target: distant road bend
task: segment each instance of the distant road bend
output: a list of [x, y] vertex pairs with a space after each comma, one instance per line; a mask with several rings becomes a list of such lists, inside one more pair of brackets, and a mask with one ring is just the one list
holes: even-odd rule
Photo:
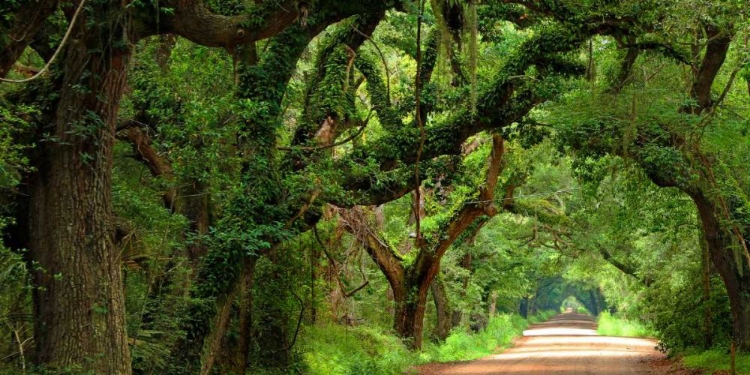
[[473, 361], [448, 364], [431, 364], [420, 368], [420, 374], [463, 374], [467, 375], [502, 374], [563, 374], [567, 375], [596, 374], [606, 375], [625, 374], [657, 374], [648, 364], [653, 360], [664, 356], [655, 349], [657, 342], [651, 339], [619, 337], [599, 336], [596, 331], [597, 325], [591, 316], [572, 313], [563, 313], [545, 322], [531, 326], [517, 342], [515, 346], [501, 353]]

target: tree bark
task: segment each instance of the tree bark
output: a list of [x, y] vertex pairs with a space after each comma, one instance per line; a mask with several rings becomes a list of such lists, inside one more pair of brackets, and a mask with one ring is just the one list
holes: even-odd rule
[[342, 213], [342, 218], [346, 223], [346, 228], [365, 245], [366, 250], [385, 275], [394, 292], [395, 309], [394, 320], [394, 329], [407, 343], [411, 349], [421, 349], [424, 317], [428, 289], [439, 271], [440, 262], [445, 253], [466, 230], [482, 215], [493, 216], [497, 213], [497, 208], [494, 204], [494, 192], [498, 178], [503, 166], [504, 142], [500, 135], [494, 134], [492, 151], [489, 157], [485, 183], [479, 188], [478, 201], [483, 203], [475, 203], [476, 197], [467, 202], [455, 213], [450, 221], [441, 227], [439, 239], [431, 239], [430, 245], [421, 240], [415, 251], [419, 251], [414, 262], [410, 267], [404, 267], [404, 259], [386, 242], [375, 235], [362, 211], [356, 208]]
[[498, 295], [496, 291], [492, 291], [490, 295], [490, 304], [488, 314], [488, 318], [490, 319], [494, 317], [496, 313], [496, 308]]
[[252, 317], [253, 301], [252, 290], [254, 282], [254, 273], [256, 260], [253, 258], [247, 258], [245, 262], [240, 288], [239, 303], [239, 321], [238, 323], [239, 337], [237, 344], [234, 348], [228, 348], [233, 352], [234, 362], [232, 367], [235, 374], [247, 374], [252, 332]]
[[423, 329], [427, 295], [431, 282], [422, 281], [414, 285], [405, 286], [408, 293], [400, 294], [394, 294], [395, 306], [394, 329], [398, 335], [404, 339], [409, 347], [413, 349], [421, 349], [423, 340]]
[[443, 341], [449, 336], [451, 329], [454, 327], [452, 319], [453, 311], [445, 289], [444, 281], [439, 276], [431, 283], [431, 291], [436, 310], [437, 322], [432, 334], [433, 337], [438, 341]]
[[231, 312], [232, 304], [238, 292], [238, 284], [232, 291], [216, 302], [216, 307], [217, 313], [213, 322], [213, 325], [205, 339], [202, 353], [200, 374], [205, 375], [210, 374], [217, 359], [220, 355], [222, 348], [222, 343], [225, 336], [228, 331], [231, 320]]
[[[472, 257], [471, 252], [467, 251], [462, 258], [460, 263], [461, 267], [469, 271], [469, 274], [472, 272]], [[460, 309], [456, 309], [453, 311], [452, 322], [452, 326], [456, 327], [460, 325], [463, 319], [463, 313]], [[468, 288], [470, 276], [467, 273], [467, 275], [463, 277], [462, 284], [462, 288], [460, 292], [460, 297], [463, 298], [466, 296], [466, 292]], [[475, 236], [470, 238], [470, 246], [474, 246]]]
[[36, 364], [55, 369], [79, 366], [94, 373], [131, 374], [130, 358], [125, 327], [125, 312], [119, 254], [115, 247], [111, 192], [112, 153], [116, 118], [120, 99], [123, 93], [130, 50], [127, 46], [116, 47], [112, 44], [127, 38], [122, 24], [123, 13], [118, 2], [90, 5], [92, 10], [76, 23], [72, 39], [65, 47], [60, 76], [54, 85], [60, 96], [48, 112], [50, 142], [40, 142], [32, 162], [38, 171], [29, 178], [30, 206], [29, 212], [30, 234], [29, 245], [33, 267]]
[[705, 232], [701, 231], [699, 240], [701, 249], [702, 257], [701, 267], [702, 271], [702, 300], [704, 312], [703, 330], [704, 342], [704, 349], [709, 350], [713, 344], [712, 313], [710, 303], [711, 296], [710, 267], [710, 253], [705, 236]]
[[713, 202], [701, 192], [691, 192], [691, 196], [697, 207], [711, 260], [725, 284], [730, 303], [730, 307], [733, 319], [733, 326], [732, 333], [733, 339], [739, 349], [745, 351], [750, 351], [750, 268], [744, 260], [744, 256], [735, 253], [739, 250], [734, 247], [731, 233], [721, 226], [720, 212]]
[[706, 29], [707, 45], [705, 53], [699, 69], [695, 77], [691, 90], [691, 96], [697, 101], [697, 106], [693, 107], [691, 112], [695, 114], [699, 114], [714, 105], [711, 93], [711, 89], [715, 79], [724, 62], [731, 43], [732, 37], [730, 30], [723, 30], [713, 25], [708, 25]]

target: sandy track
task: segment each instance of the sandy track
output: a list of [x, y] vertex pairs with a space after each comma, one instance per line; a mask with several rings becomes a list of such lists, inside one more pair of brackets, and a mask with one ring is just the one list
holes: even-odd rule
[[474, 361], [448, 364], [431, 364], [419, 368], [420, 374], [462, 374], [466, 375], [495, 374], [564, 374], [568, 375], [593, 374], [656, 374], [649, 364], [664, 356], [655, 349], [656, 341], [648, 339], [600, 336], [596, 332], [596, 324], [591, 316], [569, 313], [563, 313], [546, 322], [532, 326], [524, 332], [524, 337], [518, 340], [514, 347], [498, 354]]

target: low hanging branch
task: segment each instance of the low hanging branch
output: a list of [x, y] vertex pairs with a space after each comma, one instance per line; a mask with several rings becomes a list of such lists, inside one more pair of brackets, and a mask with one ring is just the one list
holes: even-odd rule
[[349, 292], [346, 292], [345, 288], [341, 279], [339, 275], [339, 271], [337, 262], [329, 252], [326, 245], [322, 241], [319, 236], [317, 229], [317, 226], [313, 226], [314, 235], [317, 241], [318, 242], [327, 258], [331, 263], [336, 274], [337, 283], [342, 294], [345, 298], [349, 298], [364, 288], [369, 285], [369, 280], [366, 279], [364, 272], [362, 273], [364, 281], [360, 286]]
[[379, 54], [382, 61], [386, 76], [386, 97], [390, 103], [390, 71], [387, 64], [387, 61], [384, 54], [376, 42], [368, 35], [364, 33], [358, 29], [353, 25], [349, 26], [356, 32], [366, 38], [373, 46]]
[[[497, 183], [497, 179], [503, 168], [504, 143], [502, 137], [494, 133], [492, 151], [488, 163], [488, 169], [484, 185], [479, 188], [479, 197], [467, 201], [464, 205], [440, 231], [441, 235], [439, 240], [429, 249], [419, 249], [415, 264], [411, 271], [429, 274], [437, 270], [440, 260], [445, 252], [477, 218], [482, 215], [494, 216], [498, 210], [494, 202], [494, 193]], [[366, 222], [363, 214], [356, 209], [352, 209], [342, 213], [342, 217], [346, 223], [346, 229], [356, 236], [365, 246], [370, 255], [384, 272], [389, 280], [395, 281], [403, 278], [402, 274], [406, 271], [402, 265], [402, 258], [386, 243], [378, 237]]]
[[327, 149], [343, 145], [353, 140], [359, 136], [366, 128], [373, 113], [372, 109], [358, 130], [353, 134], [345, 139], [331, 144], [318, 146], [307, 146], [285, 147], [277, 147], [277, 150], [286, 151], [314, 151]]
[[436, 236], [427, 239], [413, 250], [417, 252], [414, 262], [408, 267], [404, 258], [391, 246], [377, 235], [368, 222], [366, 214], [358, 207], [348, 210], [341, 210], [341, 217], [345, 225], [345, 229], [354, 235], [377, 265], [388, 281], [392, 289], [398, 312], [394, 321], [394, 328], [398, 334], [407, 339], [413, 348], [421, 348], [424, 308], [429, 288], [439, 271], [441, 259], [449, 248], [483, 215], [494, 216], [498, 210], [494, 203], [494, 193], [499, 175], [502, 170], [504, 149], [503, 139], [496, 133], [493, 137], [492, 151], [489, 160], [485, 183], [479, 189], [479, 194], [472, 197], [446, 222], [441, 225]]

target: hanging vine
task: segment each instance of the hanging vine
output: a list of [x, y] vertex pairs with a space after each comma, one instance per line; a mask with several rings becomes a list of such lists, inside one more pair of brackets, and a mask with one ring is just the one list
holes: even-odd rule
[[421, 105], [421, 62], [422, 52], [421, 43], [422, 19], [424, 12], [424, 0], [419, 0], [419, 8], [417, 20], [416, 55], [416, 62], [417, 64], [415, 76], [415, 119], [420, 131], [420, 141], [415, 164], [415, 173], [416, 187], [415, 194], [417, 205], [414, 212], [416, 227], [415, 231], [416, 235], [415, 242], [418, 248], [421, 241], [421, 221], [419, 215], [421, 197], [420, 196], [420, 171], [419, 166], [422, 153], [424, 146], [426, 135], [420, 109]]

